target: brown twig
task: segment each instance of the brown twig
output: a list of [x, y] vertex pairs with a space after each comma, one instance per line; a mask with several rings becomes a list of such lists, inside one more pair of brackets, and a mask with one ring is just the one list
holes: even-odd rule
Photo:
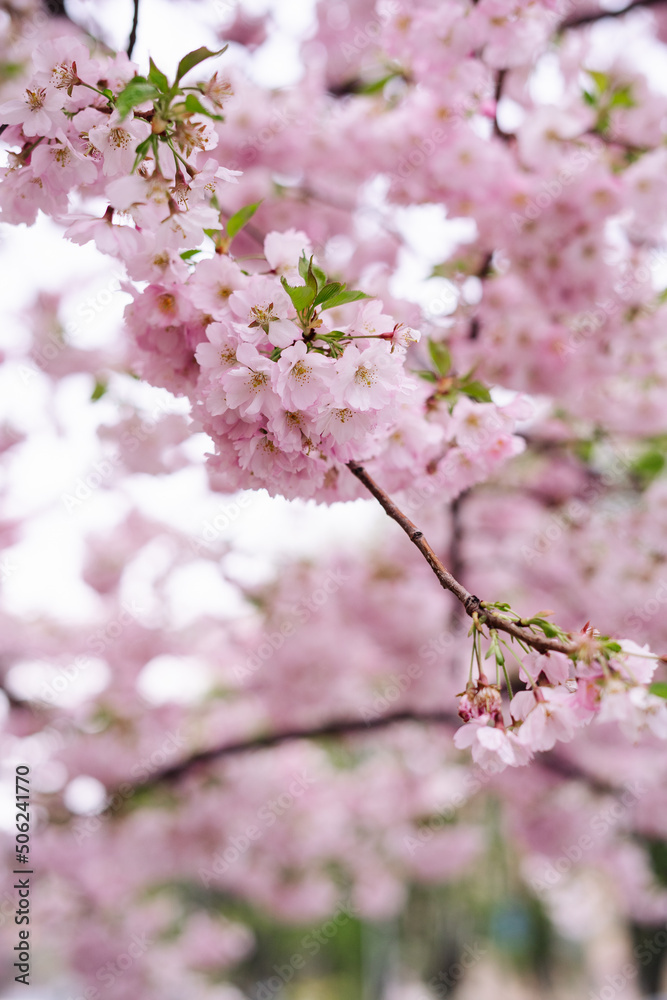
[[560, 25], [558, 30], [561, 31], [581, 27], [592, 24], [604, 19], [620, 17], [637, 8], [656, 6], [666, 2], [664, 0], [636, 0], [620, 10], [602, 10], [579, 16], [575, 15], [563, 21]]
[[136, 42], [138, 26], [139, 10], [140, 0], [134, 0], [133, 19], [127, 49], [127, 55], [131, 59]]
[[[489, 277], [493, 270], [493, 260], [494, 252], [493, 249], [485, 254], [481, 264], [475, 275], [482, 281]], [[480, 333], [481, 327], [480, 321], [478, 316], [475, 314], [471, 317], [468, 332], [468, 339], [473, 340], [477, 339]]]
[[498, 71], [496, 78], [494, 98], [495, 106], [493, 121], [493, 135], [507, 142], [514, 137], [500, 128], [497, 116], [497, 106], [502, 96], [502, 91], [505, 79], [508, 70], [503, 68]]
[[[172, 783], [209, 764], [232, 757], [267, 749], [289, 742], [301, 740], [315, 740], [329, 737], [361, 735], [367, 732], [382, 730], [401, 723], [433, 724], [459, 728], [460, 720], [457, 715], [445, 711], [417, 712], [409, 710], [399, 710], [392, 713], [368, 720], [356, 719], [343, 719], [335, 720], [313, 727], [300, 727], [241, 740], [202, 751], [180, 761], [170, 767], [154, 773], [147, 779], [134, 787], [133, 793], [114, 795], [113, 789], [108, 793], [111, 803], [117, 798], [124, 802], [129, 800], [134, 792], [143, 792], [161, 785]], [[562, 778], [572, 780], [584, 780], [596, 791], [613, 794], [616, 789], [610, 784], [585, 770], [577, 763], [552, 751], [539, 756], [540, 766]], [[113, 814], [124, 811], [111, 805], [106, 812]]]
[[463, 579], [464, 569], [463, 554], [462, 550], [463, 542], [462, 508], [466, 495], [465, 491], [453, 500], [450, 507], [451, 519], [451, 536], [449, 560], [452, 568], [452, 575], [459, 579]]
[[409, 710], [401, 710], [390, 714], [367, 720], [361, 719], [344, 719], [334, 720], [315, 727], [294, 728], [224, 744], [195, 754], [169, 767], [154, 773], [145, 781], [135, 786], [137, 790], [149, 789], [160, 784], [173, 782], [198, 768], [224, 758], [273, 747], [291, 741], [306, 739], [318, 739], [335, 736], [357, 734], [385, 728], [403, 722], [431, 723], [457, 726], [460, 722], [458, 716], [450, 712], [442, 711], [415, 713]]
[[541, 653], [558, 652], [570, 655], [578, 649], [577, 643], [573, 641], [565, 642], [560, 639], [536, 634], [531, 628], [510, 620], [485, 606], [481, 599], [471, 593], [450, 573], [439, 559], [421, 531], [397, 506], [379, 485], [372, 479], [361, 465], [353, 461], [348, 463], [349, 469], [379, 502], [385, 511], [403, 530], [425, 558], [444, 589], [452, 593], [461, 603], [469, 616], [478, 615], [480, 621], [490, 629], [496, 629], [512, 636]]
[[65, 8], [64, 0], [45, 0], [45, 7], [49, 15], [56, 17], [60, 17], [69, 18]]

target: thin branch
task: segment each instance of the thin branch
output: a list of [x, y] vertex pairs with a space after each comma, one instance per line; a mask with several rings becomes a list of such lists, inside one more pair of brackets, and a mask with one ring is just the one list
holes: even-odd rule
[[563, 21], [560, 25], [558, 30], [561, 31], [581, 27], [592, 24], [604, 19], [621, 17], [636, 8], [656, 6], [665, 3], [665, 0], [636, 0], [620, 10], [601, 10], [588, 14], [579, 16], [575, 15]]
[[452, 575], [458, 578], [463, 579], [464, 567], [462, 548], [463, 539], [462, 508], [467, 492], [464, 492], [453, 500], [450, 507], [451, 519], [451, 538], [449, 560], [452, 567]]
[[507, 142], [513, 138], [511, 134], [502, 130], [498, 122], [497, 113], [497, 106], [502, 96], [502, 92], [505, 79], [508, 70], [504, 68], [498, 71], [496, 79], [494, 98], [495, 108], [493, 120], [493, 134], [505, 142]]
[[519, 622], [510, 621], [501, 615], [485, 607], [481, 599], [471, 593], [449, 572], [439, 559], [423, 534], [369, 475], [361, 465], [352, 461], [347, 464], [350, 470], [379, 502], [385, 511], [405, 532], [425, 558], [444, 589], [452, 593], [461, 603], [470, 617], [477, 614], [488, 628], [505, 632], [541, 653], [558, 652], [570, 655], [578, 649], [577, 642], [564, 642], [559, 639], [536, 635], [532, 630]]
[[[388, 728], [396, 724], [406, 723], [431, 724], [458, 727], [461, 721], [457, 715], [446, 711], [418, 712], [407, 710], [401, 710], [369, 720], [355, 719], [339, 719], [313, 727], [301, 727], [224, 744], [196, 754], [153, 774], [149, 778], [135, 786], [133, 792], [151, 790], [160, 785], [173, 783], [204, 766], [231, 757], [266, 749], [297, 740], [313, 740], [338, 736], [357, 735]], [[614, 786], [587, 772], [576, 762], [551, 751], [539, 756], [538, 763], [547, 770], [565, 779], [586, 781], [594, 790], [605, 793], [615, 793]], [[129, 800], [131, 795], [120, 793], [121, 801]], [[118, 813], [118, 809], [111, 806], [107, 813]], [[112, 789], [109, 793], [111, 802], [116, 798]]]
[[[487, 252], [484, 256], [481, 264], [474, 276], [478, 277], [482, 281], [489, 277], [493, 270], [493, 263], [494, 251], [492, 250]], [[481, 326], [479, 318], [476, 313], [471, 317], [468, 332], [468, 339], [474, 340], [479, 337]]]
[[360, 719], [341, 719], [325, 723], [319, 726], [298, 728], [272, 733], [221, 745], [195, 754], [169, 767], [154, 773], [145, 781], [135, 787], [141, 790], [150, 789], [160, 784], [174, 782], [197, 768], [227, 757], [237, 756], [248, 752], [270, 748], [287, 742], [304, 739], [314, 739], [365, 732], [386, 728], [397, 723], [406, 722], [432, 723], [456, 726], [460, 723], [458, 716], [450, 712], [440, 711], [417, 713], [407, 710], [403, 710], [368, 720]]
[[47, 11], [51, 16], [69, 18], [65, 8], [64, 0], [45, 0], [45, 7]]
[[138, 25], [140, 0], [134, 0], [133, 20], [130, 34], [127, 49], [127, 55], [131, 59], [136, 42]]

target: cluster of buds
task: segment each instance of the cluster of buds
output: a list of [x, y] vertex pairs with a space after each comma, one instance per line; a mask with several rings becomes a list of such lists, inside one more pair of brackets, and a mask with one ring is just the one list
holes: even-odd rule
[[489, 716], [495, 725], [503, 726], [501, 690], [499, 686], [490, 683], [484, 674], [480, 674], [477, 682], [469, 681], [464, 692], [458, 695], [459, 699], [458, 715], [465, 722], [469, 722], [473, 719], [477, 719], [483, 716]]

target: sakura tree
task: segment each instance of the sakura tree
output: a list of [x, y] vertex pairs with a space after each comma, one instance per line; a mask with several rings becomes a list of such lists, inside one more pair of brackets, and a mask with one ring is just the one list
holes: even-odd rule
[[[48, 225], [75, 262], [97, 260], [125, 311], [108, 336], [98, 336], [95, 297], [70, 310], [81, 280], [55, 291], [30, 273], [35, 293], [5, 351], [8, 410], [3, 432], [3, 741], [8, 781], [30, 769], [31, 792], [7, 827], [6, 858], [38, 882], [7, 886], [2, 906], [3, 972], [11, 996], [29, 983], [64, 997], [196, 998], [514, 996], [646, 997], [665, 987], [667, 698], [665, 415], [666, 157], [665, 10], [654, 0], [615, 10], [560, 0], [317, 3], [288, 50], [289, 4], [251, 13], [235, 3], [193, 4], [202, 42], [166, 67], [137, 2], [126, 52], [114, 50], [106, 16], [24, 0], [3, 8], [0, 119], [4, 149], [0, 203], [7, 247]], [[249, 574], [240, 525], [254, 504], [254, 534], [280, 510], [296, 511], [295, 539], [311, 518], [375, 516], [345, 544], [274, 556], [270, 572]], [[20, 577], [40, 534], [77, 547], [76, 581], [39, 614], [20, 605]], [[23, 499], [36, 429], [70, 468], [63, 489], [35, 504]], [[275, 45], [298, 67], [289, 85], [261, 82]], [[183, 5], [163, 3], [160, 16], [179, 35]], [[81, 475], [73, 455], [82, 447], [93, 457]]]

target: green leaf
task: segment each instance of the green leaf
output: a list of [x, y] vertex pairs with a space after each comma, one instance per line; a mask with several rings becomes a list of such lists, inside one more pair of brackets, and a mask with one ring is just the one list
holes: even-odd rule
[[632, 466], [632, 472], [640, 478], [649, 482], [661, 474], [665, 466], [666, 457], [660, 450], [649, 450], [637, 458]]
[[325, 302], [346, 287], [341, 282], [332, 282], [324, 285], [318, 293], [313, 304], [316, 306]]
[[190, 92], [185, 99], [185, 107], [188, 112], [201, 114], [217, 121], [224, 121], [223, 116], [214, 113], [204, 106], [196, 95]]
[[225, 52], [228, 47], [226, 44], [222, 49], [214, 52], [203, 46], [185, 55], [179, 62], [176, 77], [177, 84], [185, 74], [205, 60], [220, 55]]
[[364, 299], [371, 298], [367, 294], [356, 290], [343, 290], [337, 294], [333, 296], [324, 303], [322, 307], [323, 310], [332, 308], [337, 306]]
[[[309, 260], [302, 253], [298, 266], [299, 273], [306, 284], [313, 288], [314, 294], [317, 295], [320, 289], [326, 282], [326, 276], [322, 270], [313, 265], [313, 259], [312, 254]], [[319, 280], [317, 274], [320, 276]]]
[[550, 638], [555, 638], [561, 636], [562, 630], [546, 620], [538, 617], [530, 619], [528, 623], [529, 625], [533, 625], [539, 628], [543, 631], [544, 635]]
[[261, 203], [261, 199], [259, 202], [247, 205], [243, 207], [230, 217], [226, 225], [226, 230], [229, 237], [232, 238], [246, 225], [255, 213]]
[[300, 277], [305, 281], [307, 277], [310, 266], [310, 261], [306, 258], [305, 253], [302, 253], [298, 263], [298, 269]]
[[136, 75], [119, 94], [116, 103], [116, 107], [122, 120], [126, 117], [133, 108], [157, 97], [159, 93], [155, 85], [144, 78]]
[[597, 71], [587, 70], [588, 74], [593, 80], [600, 94], [607, 90], [609, 83], [609, 77], [607, 74]]
[[285, 278], [281, 276], [281, 284], [289, 296], [297, 312], [301, 312], [309, 307], [313, 302], [315, 295], [314, 289], [309, 285], [305, 285], [293, 286], [289, 285]]
[[107, 391], [108, 386], [107, 382], [97, 379], [93, 391], [91, 395], [91, 401], [96, 401], [100, 399], [104, 396]]
[[445, 344], [429, 339], [428, 344], [429, 353], [437, 372], [442, 376], [447, 376], [451, 369], [451, 355], [449, 350]]
[[151, 135], [136, 146], [136, 155], [132, 170], [132, 174], [145, 158], [150, 149], [151, 149], [153, 137]]
[[320, 268], [312, 263], [312, 256], [311, 258], [310, 265], [310, 269], [316, 280], [318, 288], [318, 290], [322, 289], [327, 283], [327, 278], [325, 272]]
[[150, 69], [148, 76], [148, 80], [158, 88], [161, 92], [166, 93], [169, 91], [170, 87], [167, 76], [157, 67], [152, 58], [149, 59]]
[[590, 106], [595, 106], [597, 103], [597, 97], [585, 89], [582, 93], [583, 100]]
[[667, 699], [667, 682], [653, 682], [649, 687], [649, 691], [650, 693], [662, 698]]
[[632, 88], [629, 84], [617, 89], [614, 93], [609, 103], [609, 108], [611, 109], [619, 107], [626, 108], [631, 108], [636, 106], [636, 103], [632, 95]]
[[361, 95], [374, 95], [382, 92], [388, 82], [396, 78], [396, 73], [391, 73], [375, 81], [359, 85], [355, 92]]
[[491, 402], [491, 396], [487, 387], [478, 381], [471, 381], [459, 386], [461, 392], [478, 401], [485, 402]]
[[186, 261], [198, 254], [201, 253], [201, 249], [190, 249], [180, 253], [181, 258]]
[[433, 383], [437, 382], [437, 376], [430, 370], [413, 370], [413, 374], [425, 380]]

